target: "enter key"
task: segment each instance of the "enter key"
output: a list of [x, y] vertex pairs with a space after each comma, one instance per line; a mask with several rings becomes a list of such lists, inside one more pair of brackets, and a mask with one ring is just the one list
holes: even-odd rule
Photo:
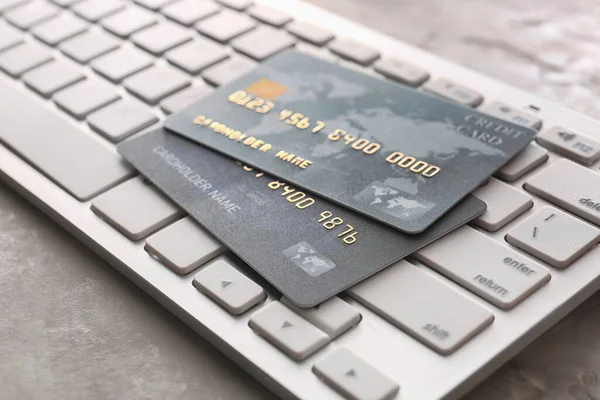
[[464, 226], [413, 254], [415, 258], [502, 309], [511, 309], [549, 281], [550, 275], [546, 268], [529, 258], [499, 243], [468, 226]]

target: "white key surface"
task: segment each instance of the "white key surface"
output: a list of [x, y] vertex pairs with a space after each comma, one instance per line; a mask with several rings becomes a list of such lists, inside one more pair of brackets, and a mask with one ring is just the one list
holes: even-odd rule
[[37, 38], [51, 46], [55, 46], [60, 42], [79, 34], [85, 32], [88, 27], [87, 23], [81, 19], [71, 14], [63, 13], [62, 15], [40, 24], [36, 26], [32, 29], [32, 34]]
[[248, 14], [260, 21], [267, 24], [271, 25], [275, 27], [282, 27], [293, 19], [292, 16], [286, 13], [270, 7], [261, 5], [257, 5], [248, 9]]
[[157, 122], [158, 118], [149, 107], [131, 100], [120, 100], [91, 114], [87, 117], [87, 121], [91, 128], [98, 132], [112, 142], [118, 142], [135, 133]]
[[123, 82], [123, 86], [131, 93], [148, 103], [153, 105], [174, 93], [185, 88], [191, 84], [189, 77], [175, 68], [166, 66], [155, 66], [139, 73], [127, 79]]
[[131, 36], [131, 40], [138, 46], [151, 53], [158, 56], [171, 49], [192, 39], [192, 32], [174, 23], [166, 21], [165, 21], [136, 33]]
[[154, 61], [153, 57], [141, 50], [133, 47], [123, 47], [98, 58], [91, 63], [91, 67], [100, 74], [114, 82], [119, 82], [128, 77], [136, 73], [153, 65]]
[[1, 52], [23, 42], [23, 38], [21, 33], [12, 27], [11, 27], [3, 21], [0, 21], [0, 52]]
[[329, 335], [332, 340], [336, 338], [358, 324], [361, 319], [360, 313], [353, 307], [338, 297], [333, 297], [315, 307], [307, 308], [301, 308], [296, 306], [287, 297], [282, 297], [281, 302], [286, 306], [311, 323]]
[[511, 309], [545, 284], [551, 278], [548, 270], [533, 260], [503, 245], [467, 226], [463, 226], [415, 253], [415, 258], [502, 309]]
[[95, 32], [87, 32], [63, 42], [59, 45], [59, 49], [65, 54], [71, 58], [81, 63], [87, 63], [93, 59], [98, 57], [118, 48], [120, 44], [119, 40], [107, 33], [100, 31]]
[[344, 38], [337, 38], [329, 44], [330, 51], [343, 58], [364, 66], [369, 65], [381, 57], [379, 51], [369, 46], [363, 44], [352, 39]]
[[492, 323], [494, 318], [491, 312], [475, 303], [443, 282], [404, 260], [402, 260], [349, 289], [348, 293], [358, 301], [393, 324], [434, 350], [442, 354], [450, 354]]
[[160, 109], [167, 114], [170, 114], [181, 110], [191, 105], [196, 101], [212, 92], [214, 90], [205, 84], [190, 87], [179, 92], [167, 98], [160, 102]]
[[364, 360], [347, 349], [343, 347], [333, 351], [317, 361], [313, 368], [313, 372], [328, 385], [348, 399], [353, 400], [389, 400], [395, 397], [400, 388], [398, 384], [390, 379]]
[[555, 126], [541, 133], [537, 138], [537, 142], [541, 145], [549, 149], [565, 156], [577, 162], [588, 165], [600, 159], [600, 142], [582, 134], [564, 128], [559, 126]]
[[254, 61], [235, 55], [228, 59], [204, 70], [202, 73], [202, 77], [210, 84], [216, 86], [221, 86], [245, 74], [255, 68], [257, 65]]
[[258, 61], [261, 61], [295, 45], [296, 41], [293, 37], [286, 32], [263, 26], [232, 41], [232, 47], [239, 52], [248, 56]]
[[545, 206], [531, 216], [509, 231], [506, 237], [506, 241], [557, 268], [563, 268], [567, 267], [584, 254], [596, 246], [600, 240], [600, 230], [593, 226], [550, 206]]
[[239, 36], [255, 28], [257, 25], [256, 21], [244, 14], [228, 10], [224, 10], [216, 15], [200, 21], [195, 24], [195, 28], [202, 34], [222, 43], [228, 42], [234, 38]]
[[456, 83], [445, 78], [439, 78], [427, 82], [423, 87], [425, 90], [445, 98], [470, 107], [477, 107], [483, 100], [483, 96], [474, 90], [462, 85]]
[[531, 196], [491, 177], [487, 184], [476, 189], [471, 193], [486, 203], [487, 208], [483, 215], [479, 216], [473, 222], [485, 230], [493, 232], [498, 230], [519, 216], [534, 205]]
[[136, 32], [153, 25], [157, 22], [157, 16], [153, 13], [141, 7], [133, 6], [130, 7], [104, 19], [101, 23], [104, 28], [116, 35], [125, 38]]
[[501, 102], [494, 101], [484, 106], [479, 110], [485, 113], [508, 121], [517, 124], [534, 129], [539, 129], [542, 125], [542, 120], [535, 116], [517, 109]]
[[136, 3], [152, 10], [157, 10], [161, 8], [178, 0], [134, 0], [135, 2]]
[[535, 194], [560, 207], [591, 222], [596, 225], [600, 225], [600, 174], [566, 159], [559, 159], [532, 177], [525, 183], [524, 188], [528, 191]]
[[26, 30], [57, 15], [60, 10], [58, 7], [48, 2], [41, 0], [35, 0], [30, 2], [29, 2], [22, 6], [6, 12], [4, 16], [7, 21], [21, 29]]
[[52, 56], [48, 51], [37, 44], [31, 43], [27, 43], [13, 47], [1, 53], [0, 54], [0, 69], [17, 79], [21, 74], [52, 60]]
[[286, 28], [290, 33], [299, 38], [306, 41], [318, 46], [322, 46], [334, 38], [334, 34], [329, 31], [320, 27], [307, 22], [301, 21], [295, 21], [288, 24]]
[[532, 142], [499, 170], [495, 175], [498, 178], [510, 182], [515, 181], [537, 167], [545, 163], [549, 159], [548, 151], [538, 145], [534, 142]]
[[214, 42], [206, 39], [194, 39], [194, 40], [169, 51], [165, 54], [165, 58], [171, 63], [193, 75], [197, 75], [203, 70], [229, 57], [229, 54], [227, 50]]
[[328, 335], [277, 301], [272, 301], [251, 316], [249, 326], [257, 333], [286, 354], [291, 358], [295, 360], [300, 361], [305, 359], [327, 344], [330, 340]]
[[180, 209], [163, 195], [160, 191], [139, 176], [121, 184], [94, 199], [91, 206], [93, 212], [131, 240], [140, 240], [179, 218], [183, 213]]
[[96, 80], [88, 79], [60, 91], [53, 95], [53, 100], [59, 107], [78, 119], [82, 119], [92, 112], [113, 102], [121, 98], [117, 93], [116, 88], [100, 80]]
[[182, 275], [190, 272], [224, 252], [226, 248], [213, 236], [190, 217], [186, 217], [174, 223], [151, 236], [146, 241], [145, 250], [156, 258], [176, 273]]
[[73, 66], [62, 61], [52, 61], [26, 73], [22, 77], [23, 82], [44, 97], [50, 97], [56, 92], [66, 87], [85, 79], [85, 76], [81, 70]]
[[186, 26], [190, 26], [196, 22], [219, 12], [220, 8], [216, 3], [211, 0], [182, 0], [167, 6], [161, 10], [166, 17]]
[[405, 62], [394, 57], [390, 57], [378, 60], [374, 66], [374, 70], [388, 78], [413, 87], [419, 86], [429, 79], [429, 73], [425, 70], [421, 68]]
[[122, 10], [126, 4], [123, 0], [86, 0], [73, 5], [72, 10], [79, 16], [92, 22], [95, 22], [101, 19]]
[[[17, 153], [77, 199], [81, 201], [86, 201], [116, 184], [130, 177], [134, 172], [115, 151], [111, 151], [96, 140], [86, 135], [77, 127], [25, 93], [7, 84], [0, 81], [0, 119], [6, 126], [0, 132], [1, 141], [8, 143]], [[75, 165], [78, 173], [72, 173]]]
[[7, 11], [20, 5], [25, 4], [25, 3], [30, 0], [4, 0], [0, 1], [0, 14], [1, 14]]
[[253, 4], [253, 0], [217, 0], [219, 3], [230, 8], [240, 11], [242, 11], [249, 7]]
[[265, 299], [266, 295], [262, 288], [231, 265], [231, 261], [224, 258], [220, 258], [199, 271], [194, 278], [193, 285], [200, 291], [234, 315], [241, 315], [257, 304]]

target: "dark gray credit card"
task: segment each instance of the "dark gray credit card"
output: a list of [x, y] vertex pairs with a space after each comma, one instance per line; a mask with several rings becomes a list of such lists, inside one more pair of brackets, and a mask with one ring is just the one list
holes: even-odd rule
[[408, 235], [330, 202], [299, 190], [264, 174], [238, 164], [233, 160], [165, 130], [159, 129], [118, 145], [118, 150], [135, 168], [293, 302], [302, 308], [314, 306], [464, 224], [485, 211], [486, 204], [473, 196], [466, 198], [424, 233], [417, 235]]
[[418, 233], [423, 231], [518, 153], [535, 137], [535, 131], [482, 113], [437, 97], [338, 66], [295, 51], [288, 51], [270, 59], [243, 77], [222, 87], [184, 110], [167, 118], [164, 127], [244, 163], [408, 233]]

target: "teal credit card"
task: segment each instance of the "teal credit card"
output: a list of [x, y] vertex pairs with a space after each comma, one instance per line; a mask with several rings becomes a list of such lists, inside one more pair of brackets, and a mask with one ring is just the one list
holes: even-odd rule
[[248, 74], [223, 87], [184, 110], [167, 118], [165, 128], [228, 156], [264, 171], [287, 183], [304, 189], [389, 225], [403, 232], [412, 234], [422, 232], [517, 154], [535, 137], [535, 131], [444, 100], [440, 98], [335, 65], [295, 51], [288, 51], [270, 59]]

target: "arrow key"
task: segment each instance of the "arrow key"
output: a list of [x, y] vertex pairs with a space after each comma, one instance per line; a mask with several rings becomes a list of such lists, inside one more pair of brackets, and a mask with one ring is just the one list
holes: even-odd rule
[[195, 277], [192, 284], [201, 292], [220, 305], [233, 315], [240, 315], [266, 298], [263, 288], [232, 266], [232, 261], [225, 257], [222, 257], [201, 270]]
[[371, 365], [347, 349], [345, 348], [340, 348], [329, 354], [315, 364], [312, 371], [328, 385], [345, 397], [352, 400], [385, 400], [393, 398], [399, 389], [399, 385], [386, 376], [381, 373]]

